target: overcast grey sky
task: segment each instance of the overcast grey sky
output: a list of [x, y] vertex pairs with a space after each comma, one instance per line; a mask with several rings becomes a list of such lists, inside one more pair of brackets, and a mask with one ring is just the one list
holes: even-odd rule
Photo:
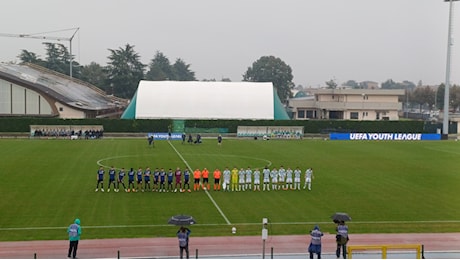
[[[339, 83], [352, 79], [358, 81], [372, 80], [380, 83], [390, 78], [396, 81], [408, 80], [417, 83], [420, 79], [425, 84], [437, 84], [445, 82], [449, 4], [439, 0], [233, 0], [82, 0], [75, 1], [59, 0], [2, 0], [0, 4], [0, 33], [29, 34], [77, 27], [81, 28], [73, 41], [73, 52], [77, 61], [84, 65], [94, 61], [102, 65], [107, 63], [108, 49], [117, 49], [128, 43], [135, 46], [135, 51], [139, 53], [143, 63], [148, 64], [158, 50], [168, 57], [172, 64], [179, 57], [189, 64], [199, 80], [229, 78], [233, 81], [242, 81], [242, 75], [252, 63], [262, 56], [271, 55], [278, 57], [291, 66], [295, 84], [316, 87], [333, 78]], [[0, 37], [0, 62], [18, 61], [17, 56], [23, 48], [45, 57], [44, 47], [41, 40]], [[460, 84], [460, 54], [458, 45], [453, 46], [451, 82]], [[460, 38], [460, 1], [455, 5], [454, 37]], [[62, 32], [51, 36], [71, 37], [72, 32]]]

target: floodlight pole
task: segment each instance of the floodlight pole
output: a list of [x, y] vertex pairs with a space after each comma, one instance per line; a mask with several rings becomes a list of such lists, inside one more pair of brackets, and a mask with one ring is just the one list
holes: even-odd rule
[[448, 33], [447, 50], [446, 73], [445, 83], [444, 104], [443, 127], [443, 129], [442, 133], [444, 138], [448, 140], [449, 122], [449, 95], [450, 83], [451, 61], [451, 48], [453, 43], [452, 42], [452, 21], [453, 5], [453, 1], [459, 1], [457, 0], [444, 0], [449, 2], [449, 16]]

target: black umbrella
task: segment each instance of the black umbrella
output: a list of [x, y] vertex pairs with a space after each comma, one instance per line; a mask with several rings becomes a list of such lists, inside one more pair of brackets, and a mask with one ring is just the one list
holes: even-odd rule
[[179, 226], [196, 224], [196, 222], [192, 216], [182, 215], [175, 215], [177, 216], [173, 216], [168, 220], [168, 224], [178, 225]]
[[346, 213], [345, 213], [338, 212], [334, 214], [330, 217], [332, 218], [334, 222], [349, 221], [351, 221], [351, 217]]

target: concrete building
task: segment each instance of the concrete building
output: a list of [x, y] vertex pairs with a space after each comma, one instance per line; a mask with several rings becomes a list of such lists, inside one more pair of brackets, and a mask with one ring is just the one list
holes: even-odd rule
[[100, 89], [90, 84], [47, 69], [34, 64], [22, 64], [0, 63], [0, 116], [7, 116], [12, 117], [19, 116], [42, 117], [75, 118], [119, 118], [127, 104], [127, 100], [108, 95]]
[[405, 94], [404, 90], [358, 89], [314, 89], [309, 92], [313, 95], [302, 97], [289, 99], [288, 103], [293, 115], [292, 118], [297, 120], [320, 119], [362, 120], [399, 120], [398, 112], [402, 109], [402, 103], [398, 100]]

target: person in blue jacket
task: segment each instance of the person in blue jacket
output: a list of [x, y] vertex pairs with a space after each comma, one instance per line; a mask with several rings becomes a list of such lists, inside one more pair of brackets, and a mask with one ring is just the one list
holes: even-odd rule
[[191, 232], [190, 229], [189, 229], [185, 227], [181, 227], [177, 232], [176, 234], [178, 238], [179, 243], [180, 255], [181, 260], [183, 257], [183, 251], [187, 252], [186, 253], [186, 258], [189, 259], [189, 246], [188, 248], [189, 242], [189, 236]]
[[311, 239], [310, 246], [309, 244], [308, 251], [310, 256], [310, 260], [314, 258], [314, 254], [317, 254], [317, 258], [320, 259], [321, 259], [321, 238], [323, 235], [323, 234], [320, 230], [319, 226], [317, 225], [316, 224], [314, 228], [311, 232], [310, 230]]

